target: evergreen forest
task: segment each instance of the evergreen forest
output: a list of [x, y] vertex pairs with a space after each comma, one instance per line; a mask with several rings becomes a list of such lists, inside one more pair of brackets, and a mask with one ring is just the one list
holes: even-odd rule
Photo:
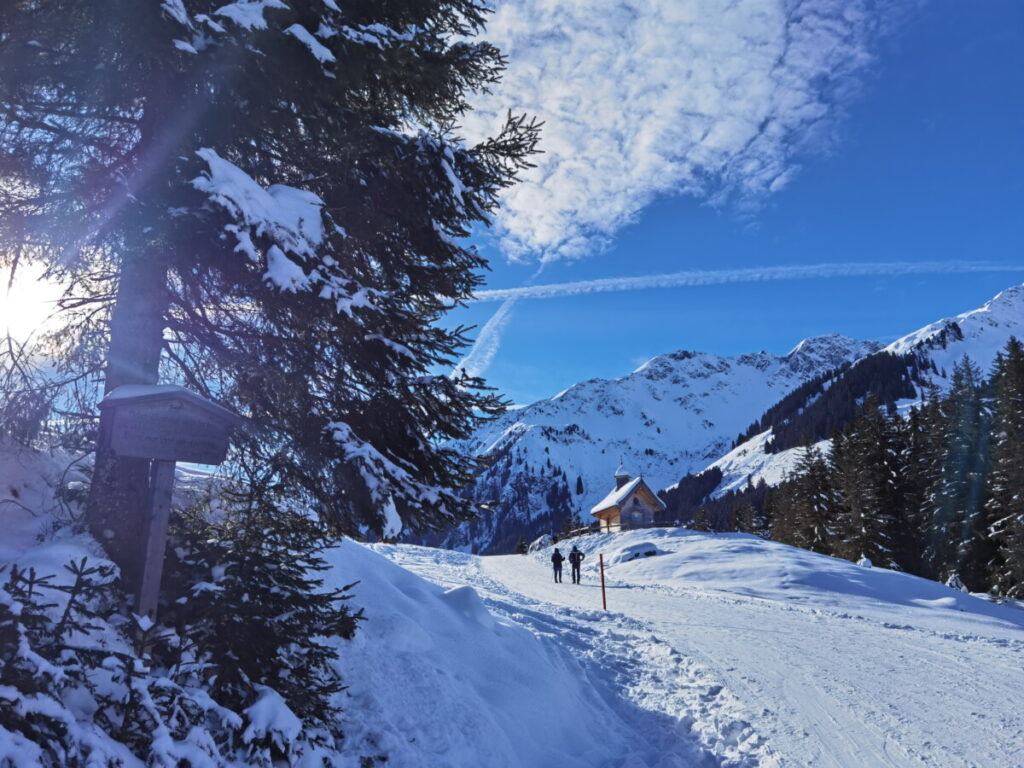
[[666, 496], [670, 513], [704, 530], [757, 532], [784, 543], [825, 554], [899, 570], [974, 591], [1015, 598], [1024, 596], [1024, 411], [1024, 344], [1012, 337], [986, 374], [967, 356], [955, 365], [947, 392], [930, 386], [921, 402], [902, 414], [871, 393], [864, 398], [848, 423], [833, 432], [830, 453], [816, 447], [814, 438], [806, 432], [798, 459], [786, 480], [774, 489], [762, 483], [712, 499], [707, 496], [716, 483], [714, 474], [689, 476]]

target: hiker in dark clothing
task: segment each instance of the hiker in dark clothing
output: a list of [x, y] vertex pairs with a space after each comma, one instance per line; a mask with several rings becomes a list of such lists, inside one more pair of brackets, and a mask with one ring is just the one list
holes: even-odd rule
[[579, 585], [581, 576], [580, 572], [581, 564], [586, 555], [578, 550], [576, 546], [573, 546], [572, 550], [568, 556], [571, 566], [571, 572], [572, 582]]
[[565, 558], [560, 552], [556, 547], [551, 557], [551, 561], [553, 565], [554, 573], [554, 580], [557, 584], [562, 582], [562, 564]]

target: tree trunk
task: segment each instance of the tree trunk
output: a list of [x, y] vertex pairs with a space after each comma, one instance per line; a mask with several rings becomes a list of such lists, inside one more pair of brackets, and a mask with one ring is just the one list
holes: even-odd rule
[[[165, 261], [152, 251], [126, 258], [122, 268], [110, 329], [110, 344], [105, 375], [105, 393], [125, 384], [157, 384], [163, 339], [164, 318], [168, 300], [166, 281], [167, 267]], [[101, 414], [95, 465], [86, 512], [91, 532], [104, 546], [109, 556], [120, 568], [125, 588], [130, 591], [137, 588], [141, 573], [146, 525], [150, 463], [147, 459], [119, 457], [112, 453], [109, 446], [111, 424], [109, 414]]]

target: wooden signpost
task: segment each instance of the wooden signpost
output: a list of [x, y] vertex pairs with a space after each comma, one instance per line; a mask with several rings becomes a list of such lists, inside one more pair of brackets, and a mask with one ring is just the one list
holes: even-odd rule
[[604, 565], [603, 558], [603, 553], [599, 553], [599, 563], [600, 573], [601, 589], [603, 609], [607, 612], [607, 605], [605, 583]]
[[109, 433], [110, 449], [114, 455], [152, 460], [145, 531], [143, 570], [139, 587], [137, 611], [140, 615], [155, 618], [166, 545], [176, 462], [220, 464], [226, 456], [231, 434], [242, 420], [237, 414], [184, 388], [171, 385], [130, 385], [117, 388], [108, 394], [99, 405], [112, 424]]

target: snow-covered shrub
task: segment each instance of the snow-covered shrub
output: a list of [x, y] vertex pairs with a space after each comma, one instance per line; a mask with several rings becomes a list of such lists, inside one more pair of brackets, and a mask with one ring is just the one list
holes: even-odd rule
[[14, 570], [0, 593], [0, 765], [14, 765], [18, 759], [41, 765], [69, 764], [82, 757], [79, 746], [69, 732], [69, 715], [60, 702], [62, 692], [68, 685], [68, 675], [59, 662], [55, 664], [35, 650], [33, 640], [39, 638], [47, 622], [45, 605], [40, 603], [43, 583], [34, 572], [24, 573]]
[[969, 593], [969, 589], [965, 586], [958, 573], [953, 571], [945, 583], [946, 586], [962, 592]]
[[327, 568], [321, 554], [327, 541], [317, 521], [264, 497], [256, 501], [226, 498], [218, 500], [223, 508], [214, 516], [208, 507], [195, 508], [176, 519], [172, 534], [173, 558], [161, 608], [161, 620], [173, 626], [185, 643], [178, 648], [166, 647], [166, 663], [180, 669], [192, 684], [203, 687], [218, 703], [243, 714], [246, 758], [251, 765], [270, 765], [274, 759], [295, 757], [323, 747], [331, 748], [341, 740], [335, 696], [344, 687], [333, 666], [338, 651], [325, 638], [332, 636], [351, 637], [361, 616], [347, 609], [350, 587], [327, 591], [315, 574]]
[[78, 557], [57, 573], [41, 574], [12, 562], [0, 567], [0, 768], [28, 766], [88, 768], [272, 766], [277, 761], [335, 766], [341, 736], [335, 695], [343, 688], [335, 670], [336, 650], [324, 637], [351, 635], [359, 618], [344, 606], [348, 588], [325, 592], [315, 574], [325, 567], [318, 554], [325, 542], [314, 522], [296, 513], [266, 504], [220, 513], [215, 522], [197, 513], [176, 522], [176, 556], [169, 557], [159, 624], [125, 612], [126, 601], [112, 564]]
[[239, 764], [223, 757], [217, 745], [240, 740], [242, 718], [217, 706], [203, 690], [185, 688], [174, 681], [174, 671], [155, 669], [144, 648], [159, 640], [151, 621], [135, 624], [113, 610], [122, 598], [115, 585], [115, 569], [106, 563], [89, 565], [87, 557], [64, 566], [70, 579], [10, 566], [0, 594], [0, 767], [24, 766], [109, 768], [142, 764], [162, 766], [225, 766]]
[[553, 540], [551, 534], [544, 534], [531, 543], [528, 548], [528, 553], [531, 554], [542, 550], [553, 545]]

